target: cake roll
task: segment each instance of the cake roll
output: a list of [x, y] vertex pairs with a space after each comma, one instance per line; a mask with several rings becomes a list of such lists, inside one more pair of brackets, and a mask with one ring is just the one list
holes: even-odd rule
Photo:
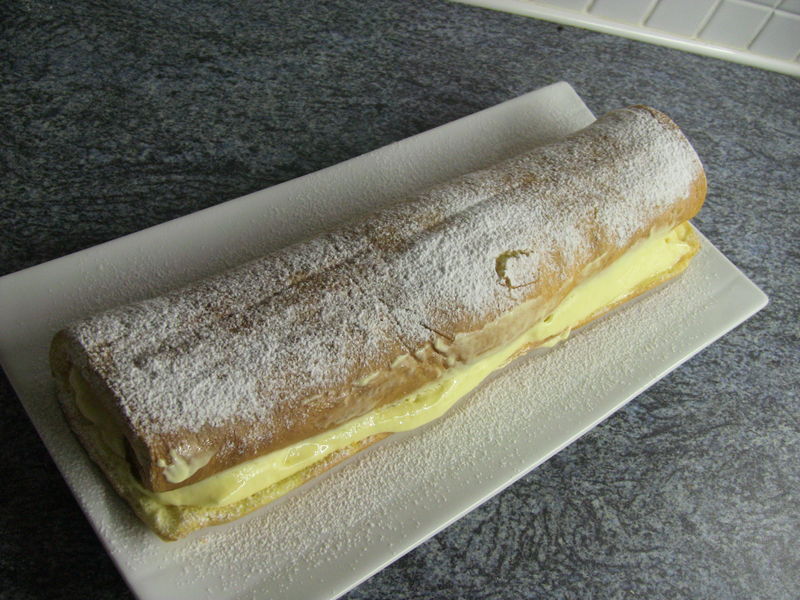
[[391, 433], [412, 429], [439, 417], [496, 370], [532, 348], [552, 346], [579, 327], [682, 272], [700, 245], [688, 220], [697, 213], [705, 197], [706, 180], [699, 158], [680, 130], [667, 116], [649, 107], [636, 106], [610, 112], [574, 135], [438, 185], [360, 220], [163, 295], [94, 314], [59, 331], [51, 342], [51, 364], [64, 414], [85, 449], [137, 515], [165, 540], [177, 539], [199, 528], [232, 520], [274, 500]]

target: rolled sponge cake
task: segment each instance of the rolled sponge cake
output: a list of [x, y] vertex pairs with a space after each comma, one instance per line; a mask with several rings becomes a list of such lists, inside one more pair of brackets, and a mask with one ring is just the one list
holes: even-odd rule
[[[705, 198], [706, 182], [701, 163], [686, 138], [668, 117], [648, 107], [632, 107], [611, 112], [569, 137], [435, 187], [359, 221], [158, 297], [105, 311], [68, 326], [54, 337], [50, 358], [64, 412], [84, 445], [126, 499], [135, 504], [112, 471], [129, 468], [141, 488], [154, 492], [174, 490], [334, 428], [398, 400], [506, 345], [549, 315], [572, 290], [613, 263], [655, 231], [669, 230], [694, 216]], [[95, 447], [102, 440], [75, 404], [75, 372], [92, 393], [96, 412], [122, 434], [124, 446], [117, 459], [102, 458]], [[229, 520], [273, 499], [269, 492], [263, 500], [250, 499], [245, 508], [179, 518], [156, 532], [168, 539], [199, 526]], [[377, 435], [339, 452], [283, 486], [295, 487], [324, 468], [376, 440]], [[684, 263], [632, 291], [624, 300], [660, 283], [684, 268]], [[178, 476], [166, 466], [179, 462], [185, 467]]]

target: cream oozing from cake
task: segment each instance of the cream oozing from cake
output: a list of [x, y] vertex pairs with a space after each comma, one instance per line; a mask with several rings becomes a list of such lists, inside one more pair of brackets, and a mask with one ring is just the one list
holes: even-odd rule
[[[415, 429], [440, 417], [460, 399], [527, 346], [550, 347], [567, 338], [573, 329], [649, 287], [651, 283], [676, 275], [686, 264], [697, 248], [691, 227], [684, 223], [668, 231], [658, 231], [636, 244], [613, 263], [572, 290], [553, 312], [505, 346], [480, 357], [472, 363], [453, 368], [436, 381], [396, 402], [380, 407], [335, 428], [268, 454], [243, 462], [195, 483], [165, 492], [153, 493], [141, 488], [127, 468], [128, 486], [136, 490], [141, 502], [156, 513], [166, 506], [218, 507], [231, 505], [280, 482], [317, 463], [333, 453], [374, 435]], [[117, 450], [120, 432], [114, 431], [95, 409], [96, 400], [74, 367], [70, 377], [77, 406], [83, 416], [95, 426], [103, 442], [102, 452], [124, 456]], [[172, 451], [173, 464], [160, 466], [171, 470], [166, 476], [171, 481], [183, 481], [193, 473], [193, 462]]]
[[[625, 109], [610, 113], [574, 136], [448, 183], [341, 230], [312, 239], [166, 295], [102, 313], [72, 326], [69, 333], [81, 349], [70, 358], [77, 367], [103, 378], [128, 429], [149, 446], [186, 435], [215, 440], [214, 453], [236, 457], [264, 444], [274, 432], [304, 421], [307, 405], [332, 406], [347, 395], [328, 396], [326, 390], [352, 386], [427, 344], [443, 344], [494, 319], [533, 296], [538, 279], [565, 279], [591, 262], [596, 244], [624, 249], [638, 235], [646, 235], [652, 220], [670, 211], [676, 199], [685, 198], [702, 170], [698, 158], [680, 132], [645, 109]], [[239, 428], [235, 437], [221, 441], [213, 435], [237, 422], [254, 425]]]

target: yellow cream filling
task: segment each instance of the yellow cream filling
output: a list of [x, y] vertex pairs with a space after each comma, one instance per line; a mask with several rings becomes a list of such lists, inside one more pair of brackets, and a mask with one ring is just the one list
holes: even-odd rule
[[[620, 301], [651, 280], [670, 270], [686, 255], [692, 251], [692, 245], [687, 240], [691, 230], [687, 222], [671, 230], [654, 234], [640, 242], [612, 264], [575, 288], [549, 316], [518, 337], [514, 342], [470, 364], [457, 367], [416, 393], [350, 421], [336, 428], [285, 448], [235, 466], [195, 483], [167, 492], [152, 492], [136, 484], [143, 494], [164, 505], [221, 506], [237, 502], [300, 471], [336, 451], [375, 434], [410, 430], [430, 422], [442, 415], [458, 400], [476, 387], [491, 373], [502, 366], [524, 347], [543, 341], [542, 346], [551, 346], [566, 338], [573, 328]], [[91, 410], [86, 382], [74, 381], [77, 405], [85, 417], [102, 428], [100, 416]], [[191, 466], [210, 459], [204, 456], [197, 459], [173, 457], [173, 465], [180, 463], [173, 475], [184, 476]], [[107, 432], [102, 438], [114, 449], [113, 434]]]
[[120, 457], [125, 458], [124, 439], [118, 429], [113, 423], [110, 418], [95, 399], [88, 384], [76, 367], [71, 367], [69, 374], [69, 383], [72, 389], [76, 405], [81, 414], [93, 424], [99, 431], [100, 437], [110, 452]]
[[169, 463], [163, 459], [159, 459], [157, 466], [162, 468], [166, 480], [172, 483], [179, 483], [186, 480], [209, 462], [215, 453], [213, 450], [194, 456], [186, 458], [173, 449], [170, 453], [171, 462]]

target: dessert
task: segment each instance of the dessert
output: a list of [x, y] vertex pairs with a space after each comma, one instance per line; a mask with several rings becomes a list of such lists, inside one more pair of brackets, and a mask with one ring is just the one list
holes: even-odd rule
[[663, 114], [642, 106], [611, 112], [575, 135], [438, 186], [360, 221], [167, 294], [88, 317], [57, 333], [51, 346], [51, 363], [64, 413], [84, 447], [139, 516], [163, 539], [177, 539], [198, 528], [232, 520], [282, 495], [392, 432], [414, 428], [438, 417], [495, 370], [531, 348], [555, 344], [578, 327], [681, 272], [699, 247], [688, 220], [698, 211], [705, 195], [705, 179], [699, 159], [679, 129]]

